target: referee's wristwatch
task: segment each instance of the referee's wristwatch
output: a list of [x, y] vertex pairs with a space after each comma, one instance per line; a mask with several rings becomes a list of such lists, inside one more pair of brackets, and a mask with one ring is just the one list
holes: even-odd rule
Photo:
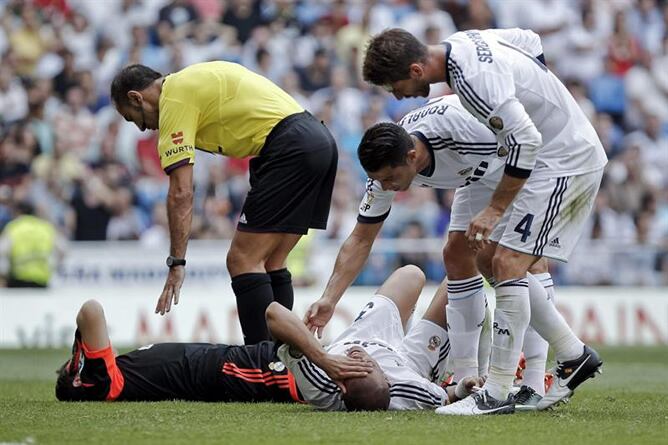
[[186, 264], [186, 260], [182, 258], [179, 258], [169, 255], [166, 260], [166, 265], [170, 268], [177, 266], [185, 266]]

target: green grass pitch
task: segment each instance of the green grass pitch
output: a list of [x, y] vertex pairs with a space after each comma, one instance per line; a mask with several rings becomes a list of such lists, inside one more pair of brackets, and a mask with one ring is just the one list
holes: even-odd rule
[[0, 350], [0, 443], [83, 443], [106, 444], [181, 443], [190, 445], [207, 444], [310, 444], [321, 443], [344, 444], [490, 444], [604, 444], [668, 444], [668, 347], [638, 348], [600, 348], [605, 363], [603, 375], [585, 384], [577, 393], [570, 404], [561, 406], [550, 412], [469, 418], [440, 417], [431, 412], [337, 413], [317, 413], [305, 406], [261, 404], [217, 404], [178, 402], [140, 403], [58, 403], [54, 396], [55, 368], [66, 360], [67, 352], [60, 350]]

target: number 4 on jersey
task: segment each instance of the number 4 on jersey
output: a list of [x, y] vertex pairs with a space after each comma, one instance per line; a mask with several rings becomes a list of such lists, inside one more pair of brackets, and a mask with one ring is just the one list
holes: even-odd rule
[[522, 234], [521, 241], [525, 242], [531, 234], [530, 229], [534, 218], [534, 214], [526, 214], [517, 225], [514, 230], [516, 232]]

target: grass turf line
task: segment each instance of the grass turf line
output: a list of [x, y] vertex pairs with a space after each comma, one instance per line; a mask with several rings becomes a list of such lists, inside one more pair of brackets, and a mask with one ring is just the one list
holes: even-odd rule
[[275, 444], [311, 444], [315, 443], [350, 444], [480, 444], [485, 442], [499, 444], [535, 443], [540, 444], [651, 444], [666, 443], [668, 436], [668, 348], [600, 348], [605, 363], [603, 375], [583, 385], [571, 402], [551, 412], [468, 418], [440, 417], [431, 412], [339, 413], [319, 413], [300, 405], [197, 403], [189, 402], [117, 403], [59, 403], [54, 398], [55, 369], [67, 359], [68, 352], [61, 350], [0, 350], [0, 442], [24, 442], [28, 437], [36, 443], [107, 443], [111, 444], [180, 443], [192, 445], [209, 443], [242, 444], [266, 443]]

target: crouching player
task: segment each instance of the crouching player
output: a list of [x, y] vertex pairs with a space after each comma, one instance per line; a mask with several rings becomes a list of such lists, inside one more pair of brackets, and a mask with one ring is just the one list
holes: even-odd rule
[[[285, 343], [278, 348], [278, 356], [291, 372], [301, 393], [309, 404], [321, 410], [400, 410], [433, 409], [466, 397], [483, 381], [476, 377], [464, 378], [456, 385], [444, 389], [439, 383], [450, 348], [446, 326], [445, 310], [447, 295], [444, 286], [439, 289], [422, 319], [418, 321], [406, 332], [406, 327], [425, 282], [424, 274], [416, 266], [405, 266], [394, 272], [365, 306], [351, 325], [328, 348], [323, 348], [300, 319], [290, 311], [276, 303], [271, 303], [266, 312], [267, 323], [273, 337]], [[367, 371], [364, 376], [350, 378], [341, 370], [353, 370], [343, 366], [345, 358], [358, 362], [359, 366], [355, 371]]]

